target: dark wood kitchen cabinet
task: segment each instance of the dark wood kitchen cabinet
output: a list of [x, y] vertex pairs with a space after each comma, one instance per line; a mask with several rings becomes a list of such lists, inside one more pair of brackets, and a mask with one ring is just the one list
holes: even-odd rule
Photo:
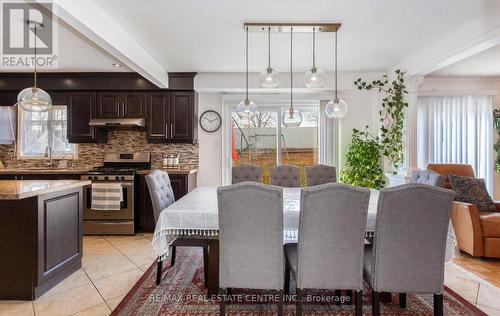
[[194, 91], [173, 91], [169, 92], [148, 93], [147, 116], [147, 138], [150, 143], [196, 143], [197, 139], [197, 115], [198, 110], [197, 93]]
[[82, 187], [78, 187], [16, 200], [0, 200], [0, 264], [1, 269], [0, 278], [0, 300], [35, 300], [81, 267], [82, 249], [82, 214], [83, 210]]
[[16, 104], [17, 102], [17, 94], [13, 92], [0, 92], [0, 106], [12, 106]]
[[101, 143], [106, 141], [107, 132], [103, 129], [98, 129], [89, 125], [90, 120], [96, 117], [96, 92], [69, 92], [67, 98], [68, 115], [67, 122], [67, 135], [69, 143]]
[[97, 95], [97, 117], [102, 118], [141, 118], [145, 117], [146, 109], [146, 94], [141, 92], [99, 92]]
[[[155, 223], [151, 199], [148, 187], [145, 179], [145, 175], [141, 175], [139, 179], [139, 190], [140, 194], [139, 211], [139, 216], [135, 217], [139, 219], [139, 223], [136, 223], [136, 227], [139, 227], [139, 230], [145, 232], [153, 232], [155, 228]], [[170, 179], [174, 195], [176, 201], [197, 187], [197, 172], [192, 172], [188, 174], [169, 174]]]

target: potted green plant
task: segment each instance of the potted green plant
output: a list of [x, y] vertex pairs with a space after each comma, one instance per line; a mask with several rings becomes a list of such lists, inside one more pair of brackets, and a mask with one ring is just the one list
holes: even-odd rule
[[347, 183], [356, 186], [379, 189], [385, 186], [384, 173], [381, 167], [381, 151], [382, 147], [379, 138], [369, 133], [368, 126], [366, 126], [364, 132], [357, 129], [353, 129], [352, 140], [350, 145], [346, 154], [346, 163], [340, 174], [340, 182]]
[[495, 172], [500, 172], [500, 109], [495, 109], [493, 112], [493, 120], [494, 128], [496, 129], [499, 136], [494, 146], [494, 149], [497, 155], [494, 168]]

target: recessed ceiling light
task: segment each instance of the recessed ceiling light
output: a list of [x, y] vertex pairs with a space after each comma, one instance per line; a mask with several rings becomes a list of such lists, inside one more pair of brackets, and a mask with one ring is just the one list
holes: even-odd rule
[[116, 67], [122, 67], [122, 65], [117, 63], [113, 63], [112, 65]]

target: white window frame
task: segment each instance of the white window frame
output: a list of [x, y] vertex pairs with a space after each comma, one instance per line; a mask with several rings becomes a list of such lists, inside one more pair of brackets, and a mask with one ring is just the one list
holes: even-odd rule
[[[48, 159], [45, 157], [45, 153], [41, 153], [37, 155], [24, 154], [22, 150], [22, 141], [24, 130], [24, 123], [23, 116], [25, 111], [20, 108], [18, 110], [18, 124], [17, 151], [17, 155], [18, 159], [27, 160], [37, 160]], [[78, 159], [78, 144], [72, 144], [73, 150], [70, 152], [64, 154], [60, 154], [56, 153], [51, 155], [53, 159], [64, 159], [70, 156], [73, 161]], [[52, 107], [65, 107], [67, 111], [66, 105], [55, 105]], [[49, 118], [48, 123], [48, 128], [51, 128], [51, 121]], [[50, 138], [51, 133], [49, 133]], [[66, 122], [67, 125], [67, 119]]]
[[[336, 152], [338, 147], [338, 125], [334, 120], [327, 118], [324, 112], [324, 107], [331, 98], [331, 94], [319, 93], [306, 93], [294, 95], [294, 100], [301, 101], [307, 101], [316, 100], [320, 102], [318, 124], [318, 163], [330, 165], [338, 166], [338, 161]], [[229, 126], [232, 126], [232, 110], [240, 101], [244, 99], [245, 95], [222, 95], [222, 138], [221, 155], [222, 185], [227, 185], [231, 183], [232, 154], [230, 145], [231, 143], [231, 134], [228, 130]], [[260, 94], [258, 95], [252, 95], [251, 98], [259, 107], [259, 100], [261, 103], [280, 102], [284, 104], [289, 104], [289, 95], [279, 94]], [[281, 148], [281, 141], [280, 137], [276, 137], [277, 141], [277, 148]], [[280, 150], [278, 150], [277, 162], [279, 160]]]

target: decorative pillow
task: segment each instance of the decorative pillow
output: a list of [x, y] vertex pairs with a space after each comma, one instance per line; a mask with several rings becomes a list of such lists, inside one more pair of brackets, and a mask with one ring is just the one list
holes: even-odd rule
[[455, 200], [457, 201], [464, 202], [476, 205], [480, 211], [496, 211], [496, 207], [492, 199], [489, 195], [486, 189], [485, 181], [482, 179], [477, 179], [472, 177], [452, 175], [448, 175], [452, 189], [456, 192]]

